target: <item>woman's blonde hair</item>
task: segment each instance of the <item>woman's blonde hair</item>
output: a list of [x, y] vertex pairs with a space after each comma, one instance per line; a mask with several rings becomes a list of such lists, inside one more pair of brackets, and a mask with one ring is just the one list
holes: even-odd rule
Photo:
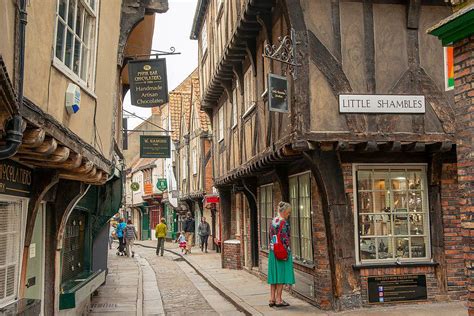
[[286, 202], [281, 201], [280, 203], [279, 201], [278, 208], [278, 212], [280, 213], [285, 211], [286, 210], [291, 208], [291, 204], [290, 204]]

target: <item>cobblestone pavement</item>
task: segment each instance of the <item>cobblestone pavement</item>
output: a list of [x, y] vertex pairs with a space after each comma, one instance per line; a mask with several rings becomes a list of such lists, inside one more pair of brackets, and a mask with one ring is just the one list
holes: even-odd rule
[[129, 315], [221, 315], [229, 316], [234, 315], [244, 315], [217, 292], [185, 262], [178, 256], [168, 253], [163, 257], [155, 255], [155, 250], [137, 246], [135, 250], [135, 258], [121, 257], [115, 255], [115, 250], [109, 250], [108, 272], [106, 283], [98, 289], [98, 294], [92, 298], [89, 316], [113, 314], [114, 316]]

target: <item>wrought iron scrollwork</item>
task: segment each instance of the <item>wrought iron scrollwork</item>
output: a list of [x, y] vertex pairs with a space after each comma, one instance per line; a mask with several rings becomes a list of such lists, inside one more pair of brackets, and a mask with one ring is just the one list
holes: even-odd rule
[[274, 44], [265, 44], [263, 56], [270, 59], [281, 62], [287, 66], [287, 70], [293, 77], [293, 79], [296, 79], [296, 67], [301, 66], [301, 64], [297, 62], [296, 51], [296, 46], [300, 43], [295, 40], [295, 33], [293, 29], [291, 29], [291, 34], [283, 37], [278, 38], [279, 43], [278, 46]]

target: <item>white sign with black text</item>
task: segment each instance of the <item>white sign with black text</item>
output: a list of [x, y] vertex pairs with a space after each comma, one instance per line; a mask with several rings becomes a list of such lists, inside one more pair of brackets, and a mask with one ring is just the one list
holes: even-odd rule
[[416, 114], [425, 113], [425, 97], [422, 95], [367, 95], [345, 94], [341, 94], [339, 97], [339, 109], [340, 113], [381, 113], [404, 114]]

